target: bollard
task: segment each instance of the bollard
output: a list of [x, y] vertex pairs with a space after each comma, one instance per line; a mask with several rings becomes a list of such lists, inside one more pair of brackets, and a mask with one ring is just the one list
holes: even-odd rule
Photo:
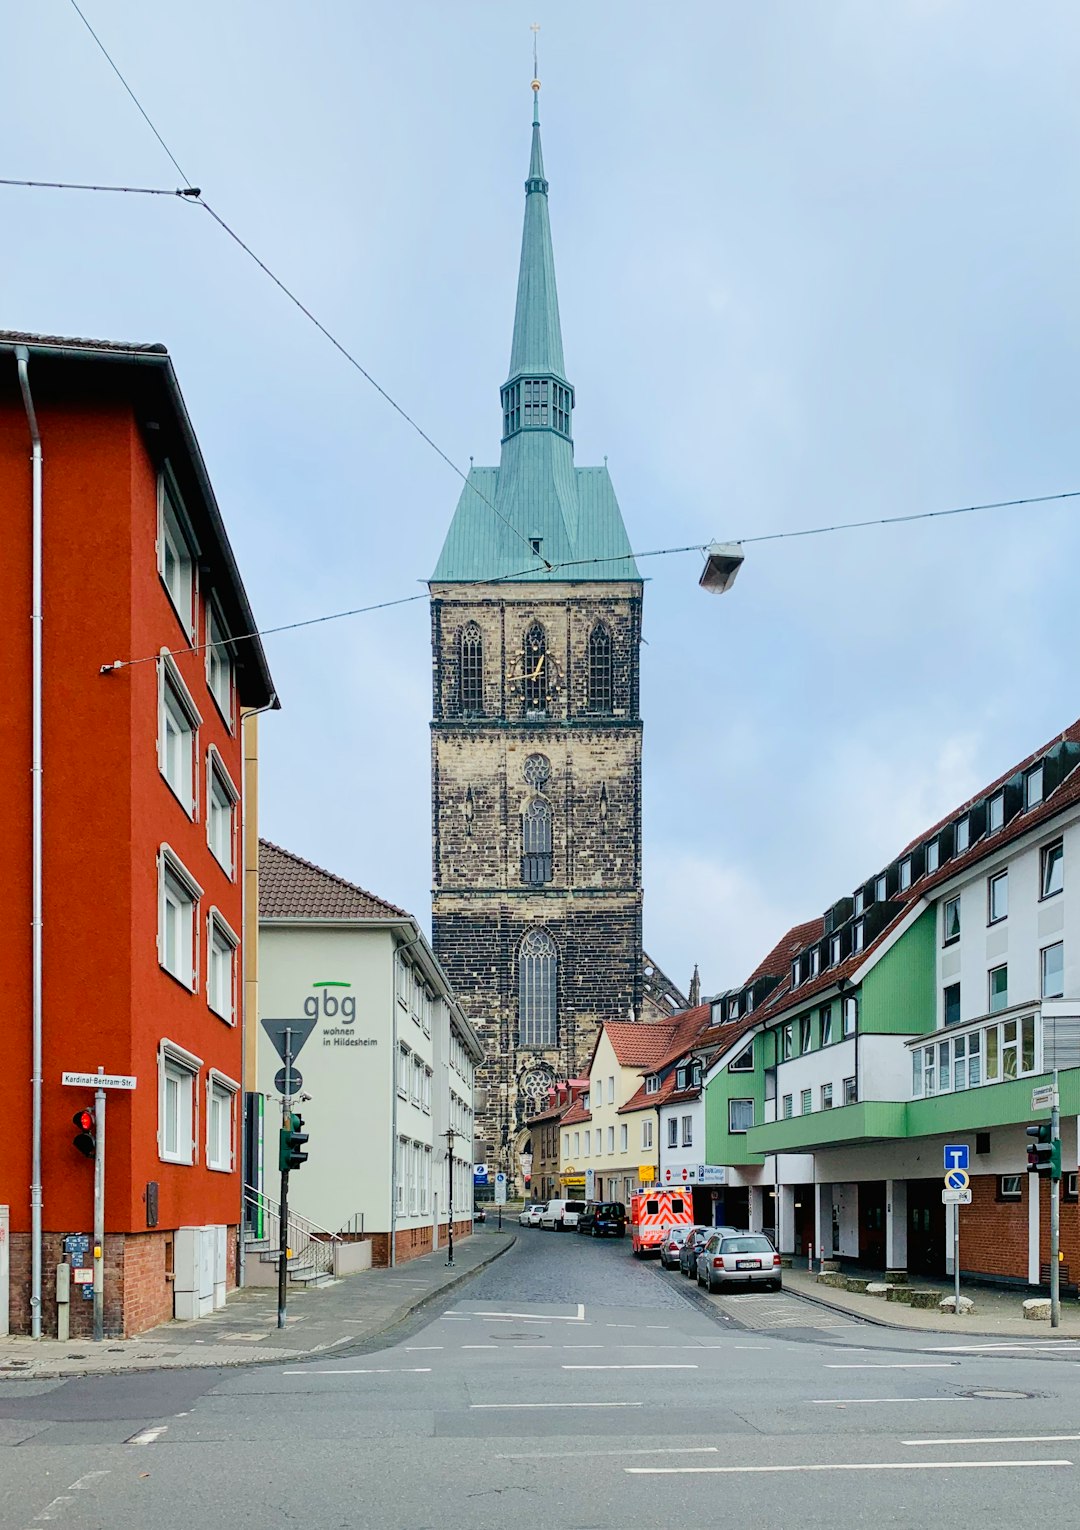
[[65, 1342], [69, 1339], [70, 1301], [70, 1279], [71, 1267], [67, 1262], [63, 1262], [56, 1267], [57, 1339]]

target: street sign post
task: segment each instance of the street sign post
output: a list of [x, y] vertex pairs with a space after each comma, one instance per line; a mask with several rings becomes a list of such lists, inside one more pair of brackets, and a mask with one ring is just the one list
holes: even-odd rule
[[595, 1169], [591, 1168], [587, 1168], [585, 1174], [585, 1196], [587, 1200], [592, 1200], [595, 1196]]
[[497, 1205], [505, 1205], [507, 1201], [507, 1177], [505, 1173], [501, 1172], [497, 1172], [495, 1176], [495, 1183], [494, 1200]]
[[107, 1074], [100, 1066], [96, 1073], [62, 1072], [62, 1085], [85, 1088], [91, 1086], [95, 1088], [94, 1123], [93, 1248], [92, 1286], [93, 1318], [93, 1341], [102, 1343], [104, 1336], [105, 1155], [106, 1139], [106, 1092], [109, 1088], [132, 1092], [137, 1086], [137, 1076]]
[[963, 1204], [970, 1204], [972, 1199], [969, 1175], [967, 1171], [969, 1159], [967, 1144], [947, 1145], [944, 1151], [945, 1163], [944, 1188], [942, 1192], [943, 1205], [952, 1205], [953, 1213], [954, 1313], [958, 1318], [961, 1312], [960, 1301], [959, 1207]]

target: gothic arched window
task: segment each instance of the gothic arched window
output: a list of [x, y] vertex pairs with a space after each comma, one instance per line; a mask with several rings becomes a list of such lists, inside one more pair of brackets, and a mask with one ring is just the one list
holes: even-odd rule
[[588, 645], [588, 709], [593, 712], [606, 713], [613, 709], [612, 643], [610, 631], [603, 623], [596, 623], [590, 635]]
[[519, 1000], [518, 1044], [523, 1047], [550, 1048], [556, 1046], [558, 1037], [557, 1012], [557, 950], [554, 940], [546, 930], [538, 928], [529, 931], [520, 943], [518, 960]]
[[548, 702], [548, 662], [545, 630], [539, 623], [534, 623], [525, 634], [523, 653], [524, 693], [526, 711], [546, 711]]
[[473, 621], [462, 628], [460, 639], [460, 704], [462, 713], [483, 713], [483, 640], [479, 626]]
[[550, 803], [543, 797], [537, 796], [530, 802], [523, 815], [522, 824], [522, 881], [531, 885], [543, 885], [552, 879], [552, 811]]

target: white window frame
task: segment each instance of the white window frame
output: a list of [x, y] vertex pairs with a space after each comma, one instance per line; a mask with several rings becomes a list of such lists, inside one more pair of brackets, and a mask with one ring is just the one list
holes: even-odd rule
[[[231, 639], [216, 601], [211, 598], [206, 603], [205, 664], [207, 686], [230, 733], [234, 731], [234, 662], [231, 650]], [[217, 678], [223, 668], [225, 676], [225, 696], [220, 694]]]
[[[1042, 999], [1049, 999], [1060, 998], [1064, 996], [1064, 942], [1059, 940], [1040, 948], [1040, 991]], [[1060, 950], [1061, 954], [1061, 982], [1059, 990], [1055, 993], [1047, 992], [1047, 957], [1050, 952]]]
[[[196, 1160], [198, 1136], [198, 1103], [197, 1080], [204, 1061], [180, 1045], [163, 1037], [158, 1044], [158, 1128], [157, 1133], [158, 1155], [162, 1161], [191, 1166]], [[177, 1145], [171, 1149], [166, 1142], [166, 1113], [167, 1079], [178, 1083]]]
[[[1008, 916], [1008, 868], [1006, 867], [990, 875], [987, 880], [987, 925], [1002, 923]], [[995, 912], [995, 903], [1003, 888], [1004, 911], [1000, 912]]]
[[[198, 991], [199, 955], [199, 930], [198, 907], [204, 891], [168, 844], [161, 844], [158, 856], [158, 921], [157, 944], [159, 965], [183, 986], [193, 993]], [[167, 899], [178, 902], [177, 889], [186, 896], [185, 901], [189, 912], [186, 917], [191, 956], [190, 970], [181, 962], [181, 971], [174, 970], [166, 961], [165, 920]]]
[[[208, 1007], [229, 1025], [236, 1025], [238, 961], [239, 938], [228, 922], [215, 906], [211, 906], [207, 920], [207, 971], [206, 994]], [[229, 989], [226, 1007], [222, 1008], [217, 1001], [217, 995], [214, 990], [214, 963], [215, 951], [219, 949], [219, 939], [221, 948], [227, 948], [229, 953], [229, 966], [228, 971]]]
[[971, 842], [970, 835], [970, 817], [965, 814], [955, 821], [955, 834], [954, 838], [955, 848], [954, 853], [958, 856], [965, 853], [970, 847]]
[[[1056, 896], [1064, 890], [1064, 869], [1063, 838], [1059, 837], [1040, 848], [1040, 866], [1039, 875], [1040, 901]], [[1055, 862], [1059, 869], [1059, 886], [1047, 890], [1048, 877], [1047, 872]], [[1050, 860], [1055, 850], [1060, 852], [1054, 863]]]
[[[1044, 765], [1040, 762], [1026, 773], [1024, 783], [1025, 809], [1029, 810], [1041, 804], [1044, 799]], [[1034, 794], [1035, 783], [1037, 783], [1037, 795]]]
[[[218, 750], [212, 744], [207, 752], [206, 809], [205, 813], [207, 844], [215, 858], [231, 880], [235, 881], [237, 872], [237, 855], [236, 808], [240, 801], [240, 794], [233, 781]], [[222, 811], [218, 806], [215, 794], [215, 787], [221, 787], [222, 795], [228, 799], [228, 859], [223, 859], [215, 842], [215, 828], [218, 821], [218, 813]]]
[[[210, 1068], [206, 1080], [206, 1166], [210, 1171], [232, 1173], [236, 1166], [236, 1101], [240, 1091], [239, 1083], [215, 1068]], [[216, 1150], [221, 1144], [214, 1142], [213, 1129], [213, 1107], [215, 1099], [224, 1105], [226, 1110], [227, 1148], [224, 1162], [220, 1161]]]
[[[962, 932], [961, 907], [960, 896], [958, 892], [952, 897], [945, 900], [942, 905], [942, 946], [953, 944], [959, 940]], [[950, 933], [950, 910], [955, 910], [956, 916], [956, 934]]]
[[782, 1120], [793, 1119], [793, 1093], [787, 1093], [782, 1096]]
[[910, 890], [913, 878], [913, 870], [911, 858], [906, 856], [899, 862], [898, 883], [900, 892]]
[[615, 1130], [614, 1125], [609, 1125], [607, 1129], [607, 1150], [608, 1154], [613, 1154], [615, 1150]]
[[642, 1121], [642, 1136], [641, 1140], [643, 1150], [652, 1150], [654, 1145], [653, 1138], [653, 1122], [651, 1118], [647, 1118]]
[[925, 870], [926, 874], [932, 874], [940, 868], [940, 841], [935, 838], [926, 843]]
[[[1005, 796], [1004, 791], [998, 791], [990, 797], [987, 810], [987, 834], [998, 833], [1004, 827], [1005, 819]], [[995, 816], [999, 821], [995, 823]]]
[[[160, 773], [189, 818], [196, 820], [198, 809], [198, 783], [196, 766], [202, 717], [169, 650], [163, 647], [158, 657], [158, 761]], [[183, 737], [187, 738], [186, 763], [183, 779], [179, 782], [173, 779], [168, 768], [168, 720], [170, 711], [179, 714], [187, 725]]]
[[685, 1148], [693, 1145], [692, 1135], [693, 1119], [692, 1115], [682, 1115], [681, 1140], [681, 1146]]
[[882, 903], [888, 901], [888, 897], [887, 878], [886, 874], [880, 874], [875, 880], [874, 886], [875, 902]]
[[812, 1087], [805, 1087], [800, 1092], [800, 1115], [805, 1115], [812, 1112]]
[[997, 1200], [1002, 1201], [1022, 1201], [1022, 1186], [1023, 1176], [1019, 1174], [1003, 1174], [998, 1176], [998, 1191]]
[[751, 1041], [727, 1064], [729, 1072], [750, 1072], [754, 1071], [753, 1042]]
[[667, 1119], [667, 1144], [669, 1148], [674, 1148], [678, 1146], [679, 1125], [677, 1116], [673, 1115]]
[[646, 1075], [645, 1084], [645, 1093], [649, 1095], [660, 1092], [661, 1082], [659, 1075], [655, 1074]]
[[[753, 1126], [755, 1117], [755, 1105], [752, 1097], [730, 1097], [728, 1104], [728, 1134], [743, 1134]], [[737, 1105], [749, 1107], [750, 1124], [746, 1126], [738, 1126], [733, 1123], [733, 1107]]]
[[624, 1152], [628, 1151], [628, 1127], [627, 1123], [620, 1123], [620, 1151]]
[[403, 1100], [408, 1098], [409, 1065], [410, 1051], [407, 1046], [399, 1044], [397, 1062], [396, 1090], [399, 1097]]
[[824, 1047], [832, 1044], [832, 1004], [822, 1006], [819, 1019], [820, 1046]]
[[822, 1084], [820, 1087], [821, 1109], [828, 1110], [833, 1108], [833, 1086], [831, 1081]]
[[[167, 462], [159, 473], [157, 486], [158, 520], [157, 563], [162, 584], [187, 636], [194, 640], [198, 584], [197, 578], [198, 544], [193, 534], [173, 472]], [[167, 544], [171, 546], [178, 565], [183, 571], [179, 590], [175, 590], [167, 579], [165, 556]]]

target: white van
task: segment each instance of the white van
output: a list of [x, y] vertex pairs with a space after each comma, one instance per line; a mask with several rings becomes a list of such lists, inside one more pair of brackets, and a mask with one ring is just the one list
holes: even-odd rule
[[559, 1231], [576, 1228], [579, 1216], [585, 1209], [585, 1201], [559, 1199], [550, 1201], [542, 1213], [540, 1224], [542, 1228], [553, 1229]]

